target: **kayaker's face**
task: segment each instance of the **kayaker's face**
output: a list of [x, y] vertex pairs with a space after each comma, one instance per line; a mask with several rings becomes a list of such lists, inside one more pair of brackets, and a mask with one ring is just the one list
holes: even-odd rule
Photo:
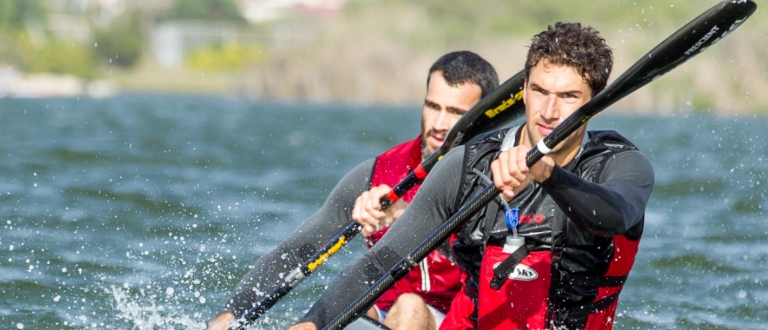
[[422, 113], [421, 127], [422, 141], [427, 152], [426, 155], [431, 154], [441, 146], [447, 134], [464, 113], [468, 111], [481, 99], [482, 91], [479, 85], [472, 83], [467, 83], [454, 86], [450, 86], [446, 81], [441, 71], [436, 71], [431, 74], [423, 106]]
[[[526, 128], [522, 140], [532, 146], [552, 132], [553, 129], [591, 99], [591, 88], [574, 67], [552, 64], [545, 60], [541, 60], [536, 66], [531, 69], [525, 84], [523, 97], [526, 107]], [[553, 149], [550, 155], [554, 156], [558, 154], [567, 155], [578, 151], [582, 138], [586, 131], [586, 125], [583, 125]]]

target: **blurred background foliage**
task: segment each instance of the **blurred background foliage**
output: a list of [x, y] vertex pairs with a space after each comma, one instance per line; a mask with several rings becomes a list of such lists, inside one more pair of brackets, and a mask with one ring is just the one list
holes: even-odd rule
[[163, 17], [165, 19], [188, 19], [211, 20], [223, 20], [246, 24], [247, 22], [242, 15], [238, 6], [232, 0], [182, 0], [175, 1], [167, 12]]
[[51, 40], [38, 47], [33, 46], [29, 43], [24, 43], [21, 45], [29, 45], [22, 60], [24, 64], [22, 67], [28, 71], [34, 73], [70, 74], [88, 79], [96, 78], [98, 70], [93, 59], [93, 51], [88, 47], [77, 45], [61, 40]]
[[186, 63], [189, 68], [202, 71], [223, 71], [232, 72], [244, 68], [250, 63], [256, 62], [261, 56], [261, 50], [255, 46], [244, 45], [232, 43], [233, 44], [213, 44], [207, 47], [192, 52], [186, 59]]
[[120, 67], [129, 68], [137, 64], [146, 48], [147, 41], [145, 37], [146, 33], [142, 28], [142, 16], [137, 12], [133, 11], [126, 14], [115, 19], [105, 28], [99, 28], [95, 30], [94, 35], [95, 46], [94, 48], [97, 58], [102, 61], [102, 64], [106, 63], [113, 64]]
[[[666, 37], [719, 1], [649, 0], [570, 0], [467, 1], [461, 0], [346, 0], [340, 10], [316, 13], [298, 6], [278, 18], [255, 23], [246, 21], [242, 4], [247, 0], [167, 0], [169, 5], [157, 11], [148, 12], [135, 5], [107, 20], [102, 12], [71, 12], [93, 28], [89, 40], [62, 40], [43, 27], [56, 14], [50, 4], [57, 0], [1, 0], [0, 8], [0, 65], [11, 64], [25, 72], [50, 72], [74, 75], [86, 79], [110, 79], [118, 82], [122, 89], [169, 89], [177, 91], [221, 93], [294, 101], [404, 104], [418, 103], [423, 96], [425, 72], [434, 60], [446, 52], [463, 49], [471, 50], [490, 60], [504, 80], [521, 69], [530, 36], [557, 21], [581, 21], [598, 29], [615, 50], [614, 78]], [[736, 32], [693, 60], [630, 96], [624, 105], [656, 112], [684, 110], [700, 111], [724, 107], [741, 111], [764, 110], [768, 108], [768, 21], [762, 8]], [[157, 25], [174, 20], [226, 22], [246, 31], [250, 39], [209, 43], [186, 53], [180, 69], [169, 71], [160, 67], [153, 55], [152, 32]]]
[[40, 0], [5, 0], [0, 2], [0, 31], [11, 32], [14, 30], [18, 30], [23, 28], [27, 22], [33, 21], [38, 22], [42, 22], [45, 18], [45, 7]]
[[[250, 77], [254, 87], [250, 89], [256, 95], [279, 95], [285, 99], [328, 100], [333, 95], [348, 93], [347, 100], [374, 100], [378, 102], [417, 101], [423, 97], [425, 73], [431, 62], [446, 52], [461, 49], [472, 50], [489, 60], [496, 68], [501, 78], [510, 77], [522, 69], [525, 55], [531, 36], [558, 21], [579, 21], [598, 29], [614, 50], [615, 65], [611, 80], [616, 78], [647, 52], [685, 24], [721, 1], [641, 0], [618, 0], [597, 2], [586, 0], [559, 1], [553, 0], [487, 1], [437, 0], [411, 1], [405, 0], [352, 0], [347, 2], [341, 15], [331, 24], [326, 25], [301, 47], [279, 51], [272, 50], [263, 69]], [[768, 23], [764, 9], [758, 9], [751, 19], [732, 34], [692, 60], [631, 95], [616, 106], [647, 112], [714, 111], [744, 112], [768, 109]], [[281, 82], [287, 79], [294, 84], [279, 91], [269, 90], [269, 82]]]

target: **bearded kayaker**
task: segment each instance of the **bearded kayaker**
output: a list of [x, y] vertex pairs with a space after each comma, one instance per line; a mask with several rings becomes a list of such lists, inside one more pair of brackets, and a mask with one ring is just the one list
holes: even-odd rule
[[[415, 187], [383, 213], [378, 199], [373, 200], [368, 190], [374, 187], [378, 191], [388, 191], [443, 144], [443, 139], [459, 118], [499, 84], [497, 75], [493, 67], [477, 54], [465, 50], [445, 54], [433, 64], [428, 73], [426, 94], [422, 108], [421, 133], [417, 138], [397, 145], [373, 159], [361, 163], [346, 175], [335, 187], [322, 207], [299, 227], [280, 245], [257, 260], [253, 268], [242, 280], [225, 305], [223, 311], [209, 325], [209, 329], [227, 329], [271, 289], [281, 284], [282, 276], [307, 259], [353, 220], [363, 225], [362, 233], [366, 238], [369, 247], [374, 245], [415, 196], [419, 186]], [[449, 257], [447, 242], [444, 248], [436, 250], [378, 300], [375, 307], [368, 311], [368, 315], [393, 329], [436, 329], [449, 309], [451, 301], [460, 289], [460, 274], [456, 263]]]
[[[612, 329], [619, 294], [633, 265], [643, 230], [645, 210], [654, 182], [653, 169], [647, 157], [634, 145], [615, 131], [587, 131], [584, 124], [551, 150], [540, 149], [546, 155], [532, 166], [527, 167], [526, 154], [555, 128], [605, 87], [613, 65], [612, 51], [595, 29], [577, 23], [557, 23], [532, 38], [525, 65], [526, 76], [523, 99], [526, 107], [526, 121], [523, 126], [491, 132], [451, 151], [433, 168], [410, 205], [379, 242], [338, 276], [305, 316], [291, 330], [323, 328], [445, 221], [488, 185], [492, 184], [502, 191], [501, 195], [479, 211], [451, 238], [451, 249], [463, 271], [461, 291], [456, 297], [439, 329]], [[373, 199], [384, 194], [385, 190], [375, 188], [370, 191]]]

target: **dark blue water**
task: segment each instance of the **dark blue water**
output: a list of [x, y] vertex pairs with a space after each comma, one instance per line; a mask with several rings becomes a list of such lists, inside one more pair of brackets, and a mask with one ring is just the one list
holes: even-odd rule
[[[108, 99], [0, 99], [0, 155], [0, 329], [202, 329], [216, 313], [253, 260], [270, 249], [317, 209], [338, 179], [356, 164], [399, 142], [417, 136], [419, 127], [419, 109], [264, 103], [234, 99], [170, 95], [126, 95]], [[650, 157], [656, 169], [657, 183], [648, 208], [647, 223], [636, 265], [622, 295], [615, 327], [619, 329], [761, 329], [768, 318], [768, 291], [763, 284], [768, 278], [768, 224], [764, 216], [768, 150], [768, 118], [750, 115], [699, 115], [660, 117], [611, 114], [610, 110], [592, 121], [591, 129], [615, 128], [639, 145]], [[273, 308], [255, 328], [281, 330], [300, 317], [334, 274], [363, 250], [359, 239]]]

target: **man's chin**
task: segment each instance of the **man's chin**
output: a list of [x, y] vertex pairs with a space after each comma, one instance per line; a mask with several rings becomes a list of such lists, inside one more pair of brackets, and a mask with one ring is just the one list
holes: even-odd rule
[[423, 158], [425, 158], [433, 153], [437, 150], [442, 146], [442, 143], [436, 145], [435, 143], [429, 143], [431, 142], [429, 138], [425, 138], [427, 139], [422, 139], [422, 152]]
[[428, 143], [428, 149], [431, 149], [431, 153], [439, 149], [443, 144], [443, 140], [430, 139], [430, 143]]

